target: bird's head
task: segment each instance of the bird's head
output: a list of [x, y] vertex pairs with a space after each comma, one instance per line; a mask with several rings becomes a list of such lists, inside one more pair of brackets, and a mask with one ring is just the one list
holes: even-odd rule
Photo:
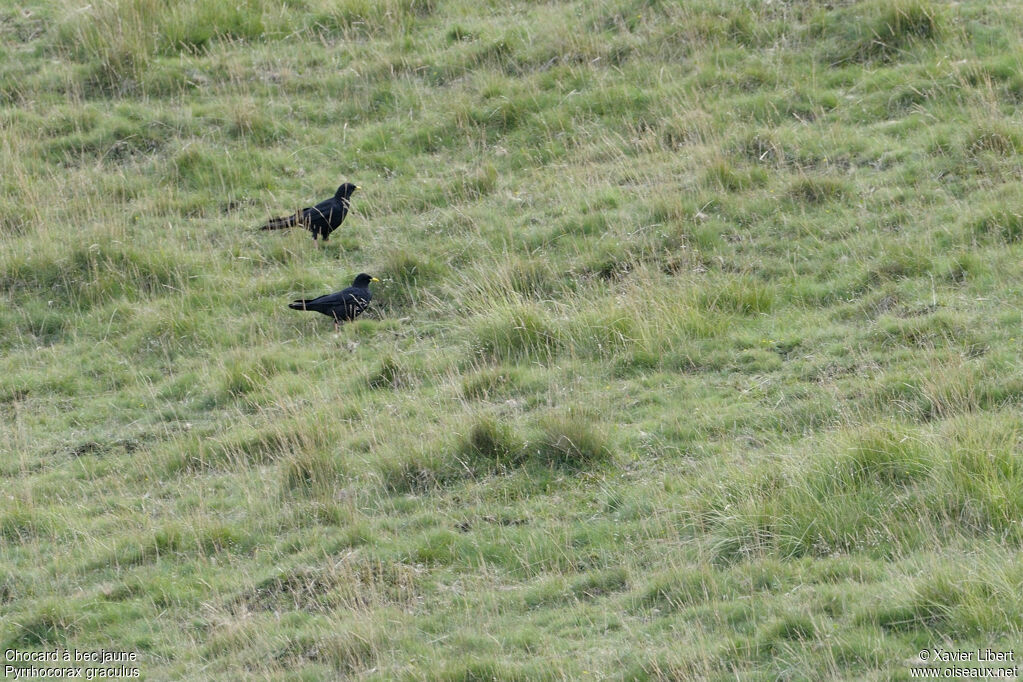
[[372, 282], [379, 282], [379, 279], [365, 273], [361, 273], [353, 280], [352, 286], [360, 288], [368, 288], [368, 285]]
[[360, 187], [352, 183], [344, 183], [338, 187], [335, 197], [339, 199], [348, 199]]

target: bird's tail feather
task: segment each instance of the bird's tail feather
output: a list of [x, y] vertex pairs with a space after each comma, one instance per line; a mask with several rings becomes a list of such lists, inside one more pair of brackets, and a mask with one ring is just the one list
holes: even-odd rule
[[261, 230], [273, 230], [286, 228], [295, 226], [298, 222], [298, 214], [272, 219], [259, 228]]

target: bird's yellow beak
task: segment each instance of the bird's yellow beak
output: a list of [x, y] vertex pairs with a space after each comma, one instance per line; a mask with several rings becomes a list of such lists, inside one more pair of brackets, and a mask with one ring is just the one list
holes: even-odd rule
[[371, 282], [378, 282], [381, 280], [377, 279], [379, 278], [373, 277], [371, 278]]
[[361, 189], [361, 186], [355, 185], [355, 189]]

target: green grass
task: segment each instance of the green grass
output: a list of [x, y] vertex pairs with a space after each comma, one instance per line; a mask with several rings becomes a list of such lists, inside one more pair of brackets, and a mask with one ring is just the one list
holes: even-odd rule
[[[1018, 104], [1023, 100], [1023, 22], [1009, 5], [931, 0], [842, 3], [692, 2], [236, 1], [0, 2], [0, 642], [6, 650], [136, 650], [145, 679], [905, 679], [921, 648], [1007, 650], [1023, 640], [1023, 389], [1018, 348], [1023, 335], [1023, 145]], [[319, 251], [301, 231], [260, 234], [252, 226], [327, 195], [345, 179], [362, 185], [345, 226]], [[286, 310], [288, 300], [343, 288], [360, 271], [380, 277], [370, 311], [336, 335], [328, 320]]]

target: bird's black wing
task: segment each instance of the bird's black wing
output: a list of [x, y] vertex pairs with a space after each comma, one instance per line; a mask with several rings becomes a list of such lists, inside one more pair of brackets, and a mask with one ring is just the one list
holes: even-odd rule
[[308, 302], [307, 305], [315, 305], [319, 307], [335, 307], [345, 305], [351, 305], [361, 310], [365, 308], [371, 297], [368, 290], [360, 289], [354, 287], [350, 287], [342, 291], [322, 296]]
[[311, 300], [307, 301], [307, 305], [314, 305], [322, 307], [327, 307], [340, 304], [348, 300], [349, 300], [347, 291], [342, 291], [320, 296]]
[[303, 208], [301, 212], [303, 225], [308, 228], [316, 232], [328, 223], [331, 212], [330, 206], [332, 199], [319, 203], [312, 207]]

